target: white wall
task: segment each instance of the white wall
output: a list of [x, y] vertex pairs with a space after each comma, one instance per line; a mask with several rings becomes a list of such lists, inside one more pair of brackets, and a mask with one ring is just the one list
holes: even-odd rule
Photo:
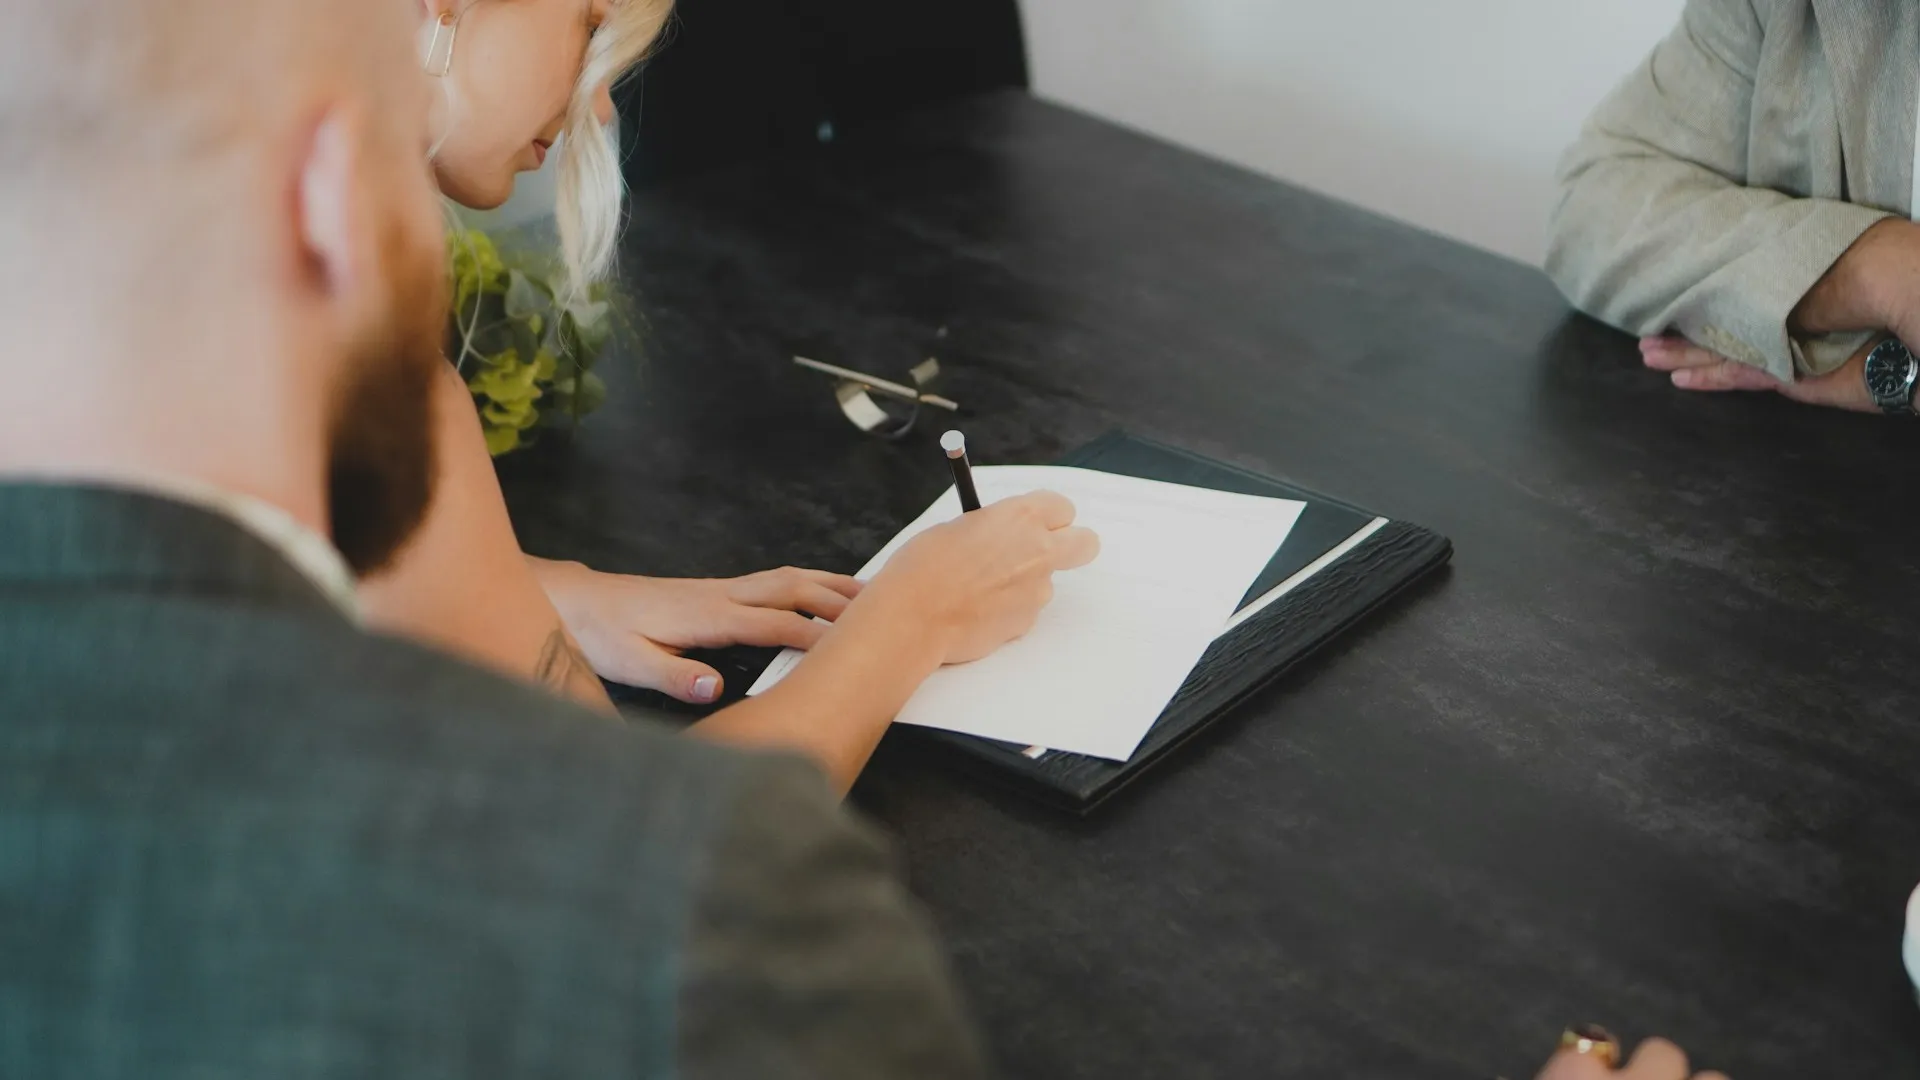
[[1036, 91], [1041, 95], [1536, 265], [1543, 256], [1555, 161], [1587, 113], [1676, 22], [1683, 0], [1022, 0]]

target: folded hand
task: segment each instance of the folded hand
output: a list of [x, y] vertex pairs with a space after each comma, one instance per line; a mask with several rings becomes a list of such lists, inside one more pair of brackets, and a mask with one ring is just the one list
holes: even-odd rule
[[1727, 1080], [1721, 1073], [1692, 1073], [1686, 1054], [1672, 1043], [1661, 1039], [1650, 1039], [1641, 1044], [1628, 1062], [1618, 1071], [1609, 1069], [1595, 1058], [1567, 1052], [1555, 1057], [1539, 1075], [1538, 1080], [1659, 1080]]
[[1782, 382], [1762, 369], [1721, 356], [1677, 336], [1643, 338], [1639, 345], [1646, 367], [1669, 373], [1674, 386], [1685, 390], [1704, 391], [1773, 391], [1798, 402], [1869, 412], [1877, 411], [1864, 382], [1865, 352], [1855, 355], [1842, 367], [1826, 375], [1800, 378], [1792, 382]]

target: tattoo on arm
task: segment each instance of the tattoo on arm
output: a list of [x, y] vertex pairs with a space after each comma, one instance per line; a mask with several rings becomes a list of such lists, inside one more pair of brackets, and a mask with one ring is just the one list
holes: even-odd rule
[[594, 677], [590, 663], [563, 627], [556, 627], [544, 645], [534, 671], [535, 680], [557, 691], [566, 692], [579, 677]]

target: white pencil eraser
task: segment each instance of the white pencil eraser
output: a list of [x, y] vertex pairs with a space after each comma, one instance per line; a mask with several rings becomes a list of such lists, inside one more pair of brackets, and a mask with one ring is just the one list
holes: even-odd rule
[[1903, 944], [1903, 959], [1910, 978], [1916, 989], [1916, 993], [1920, 995], [1920, 889], [1916, 889], [1910, 898], [1907, 910], [1907, 924]]
[[966, 444], [964, 434], [957, 430], [949, 430], [940, 437], [940, 444], [943, 450], [950, 455], [964, 452]]

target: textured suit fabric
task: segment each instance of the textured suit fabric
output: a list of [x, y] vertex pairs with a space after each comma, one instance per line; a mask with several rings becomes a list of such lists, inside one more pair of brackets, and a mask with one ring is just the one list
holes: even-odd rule
[[308, 1078], [977, 1076], [982, 1064], [930, 932], [894, 880], [884, 845], [842, 811], [815, 769], [794, 759], [721, 751], [654, 726], [600, 718], [409, 644], [359, 633], [272, 549], [224, 518], [176, 502], [102, 489], [0, 484], [0, 1076], [23, 1078]]
[[1792, 309], [1865, 230], [1888, 215], [1911, 216], [1916, 99], [1920, 97], [1920, 5], [1832, 0], [1688, 0], [1680, 24], [1597, 110], [1563, 160], [1547, 261], [1548, 272], [1577, 307], [1609, 323], [1641, 336], [1676, 331], [1698, 344], [1786, 379], [1837, 369], [1866, 341], [1865, 333], [1794, 337], [1786, 326]]

